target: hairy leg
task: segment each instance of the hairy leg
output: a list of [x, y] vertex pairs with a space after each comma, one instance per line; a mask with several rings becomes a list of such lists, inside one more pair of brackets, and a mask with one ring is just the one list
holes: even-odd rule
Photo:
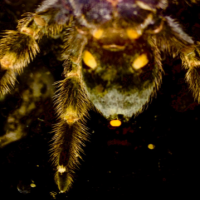
[[4, 33], [3, 37], [0, 41], [0, 95], [3, 95], [9, 92], [10, 88], [14, 86], [16, 80], [16, 76], [22, 72], [23, 68], [26, 67], [39, 51], [38, 40], [42, 38], [43, 35], [48, 35], [53, 36], [58, 34], [64, 29], [65, 24], [57, 24], [57, 14], [59, 11], [52, 8], [45, 11], [46, 12], [30, 13], [26, 13], [24, 18], [18, 21], [17, 31], [9, 30]]
[[86, 42], [85, 40], [77, 37], [73, 41], [73, 45], [77, 43], [79, 44], [76, 51], [70, 51], [70, 47], [65, 51], [67, 51], [66, 55], [69, 55], [69, 59], [64, 63], [64, 71], [65, 79], [59, 82], [58, 83], [58, 90], [55, 96], [56, 110], [57, 111], [58, 123], [54, 127], [55, 136], [54, 136], [51, 150], [52, 152], [52, 160], [54, 165], [56, 169], [55, 179], [59, 189], [62, 192], [68, 191], [72, 185], [75, 171], [79, 164], [83, 150], [84, 142], [88, 140], [88, 134], [85, 125], [86, 118], [88, 117], [88, 111], [90, 108], [90, 103], [86, 94], [84, 87], [83, 81], [81, 76], [81, 72], [82, 52]]
[[187, 48], [183, 49], [182, 53], [181, 54], [182, 63], [186, 70], [187, 70], [186, 77], [186, 81], [188, 82], [190, 90], [191, 90], [195, 99], [200, 103], [200, 42], [199, 44], [191, 46]]

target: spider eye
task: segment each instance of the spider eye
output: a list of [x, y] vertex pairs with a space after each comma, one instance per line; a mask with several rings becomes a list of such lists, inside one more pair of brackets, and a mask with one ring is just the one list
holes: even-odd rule
[[97, 67], [97, 63], [94, 57], [89, 51], [85, 50], [83, 53], [83, 60], [86, 65], [91, 68], [94, 69]]
[[121, 126], [121, 121], [119, 120], [111, 120], [110, 123], [110, 125], [114, 127], [118, 127]]
[[147, 64], [149, 61], [147, 56], [144, 52], [144, 54], [142, 54], [135, 59], [132, 64], [132, 67], [137, 70], [143, 68], [146, 64], [147, 66]]

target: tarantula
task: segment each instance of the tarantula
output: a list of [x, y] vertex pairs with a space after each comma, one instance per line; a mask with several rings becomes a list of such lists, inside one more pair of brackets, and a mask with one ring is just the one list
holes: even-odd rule
[[88, 133], [85, 124], [90, 108], [100, 112], [114, 126], [119, 126], [122, 121], [126, 121], [134, 115], [140, 114], [155, 95], [161, 84], [163, 71], [161, 60], [161, 52], [168, 53], [173, 57], [179, 56], [187, 72], [186, 79], [195, 98], [200, 102], [200, 78], [197, 69], [200, 64], [200, 44], [195, 42], [169, 14], [169, 7], [182, 3], [189, 4], [198, 4], [200, 1], [136, 0], [45, 0], [35, 13], [24, 13], [24, 18], [19, 21], [16, 31], [6, 31], [0, 42], [0, 65], [1, 69], [0, 86], [0, 95], [5, 95], [14, 86], [17, 74], [21, 73], [24, 67], [30, 63], [39, 51], [38, 42], [44, 35], [63, 38], [63, 50], [62, 54], [64, 73], [64, 80], [57, 82], [58, 89], [55, 95], [55, 101], [58, 123], [54, 125], [54, 134], [52, 146], [52, 161], [56, 169], [55, 179], [60, 191], [65, 192], [69, 190], [72, 184], [75, 171], [79, 164], [83, 150], [84, 142], [88, 140]]

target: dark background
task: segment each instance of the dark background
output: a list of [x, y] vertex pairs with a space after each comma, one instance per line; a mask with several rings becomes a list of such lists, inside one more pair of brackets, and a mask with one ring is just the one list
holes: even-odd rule
[[[192, 194], [196, 193], [199, 189], [198, 163], [199, 157], [200, 107], [194, 100], [184, 79], [186, 71], [181, 68], [181, 61], [177, 58], [173, 59], [166, 55], [162, 55], [165, 74], [163, 77], [163, 83], [159, 91], [157, 96], [145, 111], [137, 117], [131, 119], [129, 123], [124, 124], [118, 128], [111, 128], [106, 120], [98, 114], [91, 112], [91, 118], [88, 122], [89, 132], [91, 133], [90, 144], [88, 141], [85, 151], [84, 161], [77, 172], [75, 182], [69, 193], [64, 194], [60, 194], [54, 182], [54, 172], [49, 159], [49, 146], [52, 135], [51, 133], [51, 124], [55, 123], [52, 101], [41, 101], [40, 106], [44, 106], [44, 113], [37, 117], [28, 116], [32, 121], [27, 131], [27, 136], [16, 142], [10, 144], [0, 150], [0, 200], [17, 198], [24, 199], [67, 199], [72, 199], [85, 198], [89, 199], [104, 198], [132, 198], [140, 197], [142, 200], [146, 194], [148, 198], [158, 198], [171, 197], [175, 194], [179, 195]], [[11, 29], [15, 29], [17, 21], [24, 12], [33, 11], [36, 9], [40, 1], [38, 0], [27, 1], [23, 0], [0, 0], [0, 30]], [[28, 68], [36, 70], [44, 64], [52, 73], [55, 80], [60, 80], [62, 71], [62, 63], [57, 60], [57, 41], [44, 39], [41, 43], [41, 52]], [[200, 18], [199, 7], [192, 8], [188, 8], [184, 7], [173, 7], [171, 11], [181, 23], [187, 33], [198, 40], [200, 36], [200, 24], [198, 23]], [[1, 103], [1, 115], [0, 120], [3, 127], [8, 113], [14, 109], [12, 105], [18, 102], [19, 96], [10, 94]], [[26, 79], [26, 73], [31, 73], [25, 70], [16, 86], [20, 88]], [[147, 146], [151, 143], [155, 145], [155, 149], [149, 150]], [[0, 135], [5, 135], [4, 131], [2, 127]], [[36, 187], [32, 188], [30, 185], [33, 181]]]

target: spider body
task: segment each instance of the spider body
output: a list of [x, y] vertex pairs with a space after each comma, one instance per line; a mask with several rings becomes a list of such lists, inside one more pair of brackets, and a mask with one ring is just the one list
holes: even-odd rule
[[[161, 60], [161, 53], [169, 53], [172, 57], [179, 56], [182, 60], [183, 65], [187, 70], [186, 79], [196, 99], [200, 101], [199, 91], [200, 85], [200, 78], [197, 69], [200, 63], [199, 56], [200, 56], [199, 45], [183, 29], [176, 20], [169, 16], [169, 8], [174, 5], [179, 5], [181, 1], [155, 0], [47, 0], [33, 13], [27, 13], [24, 18], [20, 20], [16, 31], [7, 31], [0, 41], [0, 64], [2, 73], [0, 79], [0, 95], [6, 94], [15, 83], [16, 77], [22, 70], [35, 56], [39, 51], [38, 41], [45, 35], [56, 37], [59, 36], [63, 38], [63, 50], [62, 57], [64, 61], [64, 79], [57, 83], [58, 87], [55, 97], [55, 101], [58, 123], [53, 126], [55, 134], [52, 145], [52, 161], [56, 169], [55, 179], [61, 192], [68, 191], [72, 184], [75, 170], [78, 166], [83, 150], [84, 142], [89, 139], [85, 122], [89, 110], [95, 108], [99, 111], [109, 120], [114, 120], [120, 118], [127, 120], [134, 115], [139, 114], [155, 95], [161, 84], [163, 70]], [[198, 4], [198, 1], [185, 1], [182, 3]]]
[[[82, 72], [86, 90], [88, 96], [94, 105], [107, 119], [112, 120], [116, 119], [120, 116], [125, 120], [142, 111], [144, 107], [150, 100], [155, 93], [156, 87], [154, 83], [161, 81], [161, 72], [159, 66], [151, 52], [151, 47], [147, 42], [149, 34], [155, 32], [159, 32], [162, 28], [163, 20], [160, 15], [155, 14], [156, 6], [167, 7], [163, 2], [150, 2], [145, 11], [143, 2], [125, 1], [103, 1], [87, 1], [87, 3], [83, 1], [73, 1], [70, 6], [74, 7], [74, 12], [77, 17], [74, 23], [77, 36], [84, 38], [88, 42], [85, 47], [85, 52], [91, 53], [93, 57], [87, 59], [94, 59], [93, 64], [88, 67], [86, 57], [83, 63], [83, 68]], [[157, 76], [159, 73], [159, 79]]]

